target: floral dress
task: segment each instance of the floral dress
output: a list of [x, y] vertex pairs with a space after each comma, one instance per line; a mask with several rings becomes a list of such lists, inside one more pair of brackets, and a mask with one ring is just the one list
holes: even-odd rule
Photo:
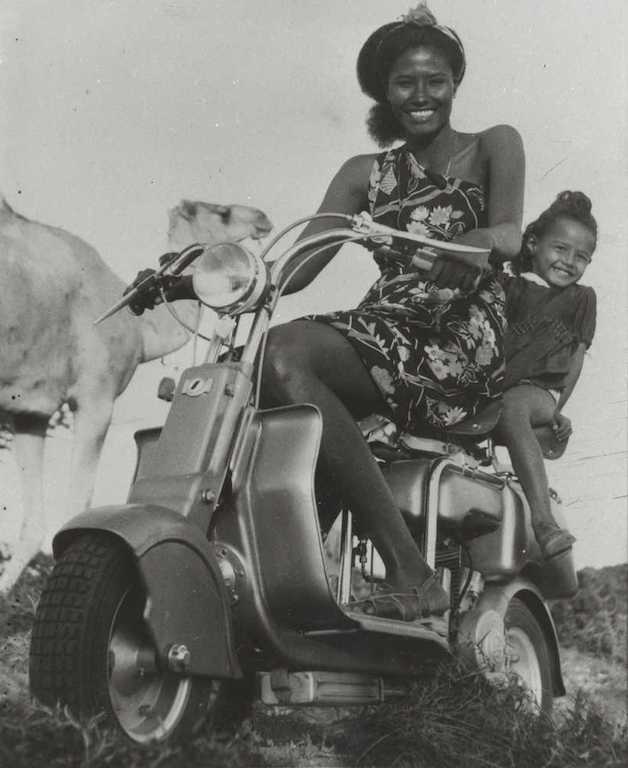
[[[418, 434], [427, 428], [440, 428], [454, 424], [476, 413], [501, 393], [504, 365], [502, 340], [505, 327], [503, 289], [493, 275], [484, 276], [472, 293], [440, 289], [400, 255], [405, 247], [411, 253], [417, 246], [396, 243], [383, 259], [384, 248], [373, 253], [381, 274], [356, 309], [313, 316], [315, 320], [330, 324], [345, 336], [357, 351], [390, 409], [390, 415], [398, 430]], [[442, 177], [426, 172], [409, 151], [403, 146], [379, 155], [373, 164], [368, 193], [371, 217], [378, 223], [447, 241], [466, 232], [486, 225], [484, 190], [476, 184], [451, 177]]]

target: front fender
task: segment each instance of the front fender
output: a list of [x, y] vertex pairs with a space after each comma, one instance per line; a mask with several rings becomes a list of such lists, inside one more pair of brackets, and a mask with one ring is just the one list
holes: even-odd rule
[[564, 696], [566, 692], [562, 676], [558, 638], [554, 622], [548, 607], [539, 589], [530, 581], [519, 578], [503, 584], [489, 584], [482, 593], [474, 610], [480, 611], [493, 610], [497, 612], [503, 620], [512, 597], [516, 597], [523, 601], [527, 607], [534, 615], [544, 633], [553, 658], [552, 671], [553, 691], [555, 696]]
[[144, 617], [160, 657], [165, 660], [172, 644], [184, 644], [190, 652], [188, 673], [220, 678], [242, 677], [242, 672], [233, 648], [233, 632], [228, 597], [215, 554], [210, 544], [199, 529], [179, 514], [161, 506], [149, 504], [127, 504], [97, 508], [74, 517], [53, 538], [53, 552], [58, 559], [70, 543], [83, 533], [97, 531], [115, 536], [125, 544], [134, 557], [147, 595]]

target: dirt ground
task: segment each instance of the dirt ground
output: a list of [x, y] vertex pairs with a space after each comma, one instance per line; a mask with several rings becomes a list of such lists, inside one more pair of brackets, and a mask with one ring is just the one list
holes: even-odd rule
[[561, 650], [561, 663], [567, 694], [563, 699], [557, 701], [557, 711], [571, 704], [580, 690], [588, 694], [598, 705], [608, 718], [618, 724], [626, 723], [628, 716], [628, 671], [620, 664], [606, 661], [592, 655], [570, 648]]

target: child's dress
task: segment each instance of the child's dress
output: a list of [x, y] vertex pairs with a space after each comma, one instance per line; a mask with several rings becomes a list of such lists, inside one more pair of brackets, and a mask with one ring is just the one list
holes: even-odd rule
[[[504, 292], [493, 275], [483, 277], [477, 289], [465, 294], [437, 287], [401, 257], [378, 258], [377, 250], [374, 255], [382, 273], [356, 309], [314, 316], [316, 320], [329, 323], [346, 337], [355, 348], [390, 408], [393, 421], [402, 432], [418, 433], [426, 426], [440, 428], [454, 424], [476, 413], [501, 393], [503, 373]], [[470, 230], [486, 226], [484, 191], [477, 184], [451, 177], [428, 175], [404, 145], [380, 155], [374, 163], [369, 186], [370, 213], [377, 223], [447, 241]], [[417, 246], [395, 244], [396, 253], [406, 246], [413, 253]]]
[[552, 287], [542, 278], [534, 273], [525, 273], [517, 277], [504, 276], [499, 279], [504, 285], [506, 293], [506, 314], [508, 326], [505, 336], [506, 368], [504, 388], [509, 388], [521, 383], [533, 383], [545, 389], [559, 391], [564, 388], [565, 378], [569, 371], [573, 356], [579, 344], [591, 345], [595, 331], [596, 319], [596, 294], [592, 288], [576, 284], [563, 288]]

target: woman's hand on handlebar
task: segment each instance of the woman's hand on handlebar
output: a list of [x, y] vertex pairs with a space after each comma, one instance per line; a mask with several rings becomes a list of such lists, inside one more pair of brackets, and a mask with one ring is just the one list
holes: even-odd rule
[[[436, 283], [440, 288], [458, 288], [465, 293], [474, 290], [482, 274], [489, 268], [488, 254], [484, 257], [479, 257], [475, 265], [462, 260], [442, 255], [436, 259], [429, 274], [429, 279]], [[487, 241], [485, 231], [473, 230], [455, 238], [452, 242], [456, 244], [490, 249], [491, 245]]]
[[478, 280], [482, 273], [482, 269], [454, 259], [439, 255], [434, 262], [426, 278], [433, 282], [441, 288], [459, 289], [463, 292], [471, 292], [476, 286]]
[[123, 295], [125, 295], [134, 290], [138, 291], [129, 304], [130, 311], [137, 316], [142, 315], [145, 309], [153, 309], [156, 304], [161, 300], [159, 293], [159, 285], [155, 269], [144, 269], [139, 271], [132, 283], [125, 289]]
[[144, 269], [139, 272], [134, 280], [124, 291], [124, 295], [135, 289], [138, 291], [129, 304], [130, 311], [139, 316], [147, 309], [151, 310], [163, 301], [163, 294], [168, 300], [187, 299], [195, 298], [192, 287], [192, 275], [182, 276], [176, 276], [164, 274], [158, 275], [154, 269]]

